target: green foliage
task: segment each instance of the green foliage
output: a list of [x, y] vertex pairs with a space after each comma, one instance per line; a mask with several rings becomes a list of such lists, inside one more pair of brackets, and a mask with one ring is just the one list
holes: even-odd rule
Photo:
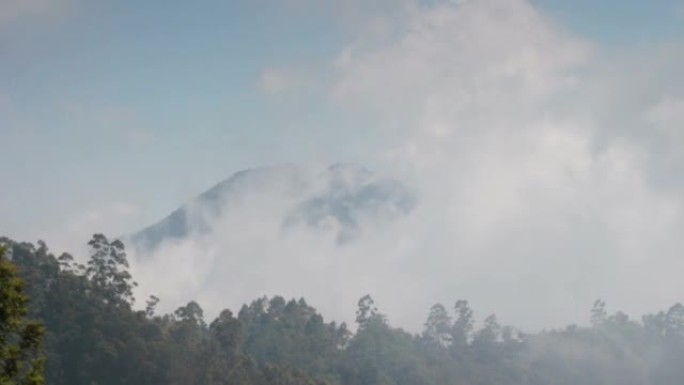
[[41, 353], [41, 343], [44, 333], [44, 328], [40, 323], [27, 319], [29, 299], [24, 293], [24, 282], [19, 278], [16, 267], [5, 256], [5, 247], [0, 245], [0, 385], [39, 385], [44, 383], [43, 376], [44, 359]]
[[[0, 385], [40, 384], [41, 359], [38, 349], [42, 329], [37, 323], [25, 320], [27, 315], [45, 324], [46, 383], [57, 385], [162, 385], [274, 384], [291, 385], [426, 385], [430, 384], [479, 385], [611, 384], [628, 385], [681, 385], [684, 381], [684, 307], [680, 304], [637, 321], [620, 312], [609, 314], [603, 301], [596, 301], [589, 315], [589, 327], [574, 326], [530, 335], [500, 324], [493, 314], [477, 323], [468, 301], [457, 300], [451, 312], [439, 303], [430, 309], [422, 333], [415, 335], [391, 326], [369, 295], [360, 298], [356, 314], [357, 330], [352, 334], [345, 325], [327, 321], [303, 299], [261, 298], [243, 306], [236, 315], [226, 308], [214, 319], [205, 321], [204, 310], [194, 300], [167, 315], [156, 315], [157, 297], [152, 296], [139, 312], [132, 308], [134, 283], [129, 273], [123, 244], [97, 234], [90, 243], [93, 252], [85, 265], [79, 265], [68, 253], [55, 258], [41, 241], [37, 246], [0, 239], [11, 248], [12, 262], [2, 258], [0, 268], [3, 289], [0, 301], [3, 362], [18, 362], [5, 365], [13, 373], [23, 373], [23, 380], [0, 380]], [[16, 267], [26, 283], [23, 287], [16, 275]], [[23, 291], [32, 299], [29, 310]]]
[[92, 249], [91, 257], [87, 264], [85, 272], [93, 287], [107, 304], [118, 306], [123, 306], [130, 305], [134, 302], [133, 289], [137, 284], [133, 282], [130, 274], [127, 270], [129, 266], [123, 244], [119, 239], [111, 242], [102, 234], [95, 234], [88, 244]]

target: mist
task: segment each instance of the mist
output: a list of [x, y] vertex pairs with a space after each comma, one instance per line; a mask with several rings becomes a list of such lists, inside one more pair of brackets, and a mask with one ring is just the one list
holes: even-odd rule
[[[668, 82], [660, 70], [682, 64], [681, 44], [672, 41], [667, 54], [659, 47], [644, 47], [626, 52], [608, 52], [599, 44], [565, 29], [559, 22], [525, 0], [483, 0], [409, 5], [387, 17], [380, 17], [339, 51], [327, 76], [329, 98], [342, 110], [367, 117], [370, 129], [387, 138], [353, 163], [377, 166], [371, 171], [396, 178], [417, 192], [418, 206], [406, 217], [382, 225], [362, 223], [363, 235], [343, 246], [335, 242], [335, 230], [313, 231], [303, 227], [283, 233], [281, 226], [285, 211], [292, 202], [279, 186], [262, 186], [219, 218], [212, 218], [211, 232], [164, 245], [151, 255], [133, 254], [134, 274], [141, 283], [140, 292], [158, 295], [167, 311], [194, 298], [212, 315], [262, 295], [304, 297], [331, 318], [349, 322], [357, 299], [368, 292], [394, 324], [416, 331], [422, 326], [426, 309], [436, 302], [450, 304], [461, 298], [469, 299], [481, 319], [494, 312], [505, 323], [532, 330], [588, 321], [588, 308], [599, 297], [614, 307], [636, 315], [667, 307], [680, 299], [683, 242], [677, 230], [682, 228], [682, 146], [681, 81]], [[303, 164], [305, 169], [322, 165]]]

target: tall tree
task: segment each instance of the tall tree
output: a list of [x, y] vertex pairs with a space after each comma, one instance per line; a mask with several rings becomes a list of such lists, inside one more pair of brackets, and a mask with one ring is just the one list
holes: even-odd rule
[[467, 352], [469, 348], [469, 343], [470, 335], [472, 331], [474, 322], [473, 312], [466, 300], [458, 300], [454, 306], [456, 317], [451, 330], [451, 340], [450, 351], [453, 356], [462, 358]]
[[444, 348], [450, 344], [452, 337], [452, 328], [451, 319], [445, 307], [438, 303], [431, 308], [428, 318], [424, 325], [423, 337], [430, 343]]
[[24, 294], [24, 283], [18, 276], [16, 267], [5, 256], [5, 248], [0, 245], [0, 385], [40, 385], [44, 383], [43, 375], [44, 359], [41, 352], [41, 342], [45, 332], [43, 326], [38, 322], [27, 319], [29, 298]]
[[128, 270], [128, 263], [124, 245], [120, 240], [109, 241], [103, 234], [95, 234], [88, 244], [91, 248], [91, 257], [87, 265], [86, 272], [87, 276], [92, 282], [97, 290], [101, 293], [108, 304], [115, 305], [130, 305], [134, 302], [133, 289], [138, 284], [132, 281], [132, 277]]
[[386, 321], [384, 316], [379, 313], [374, 301], [371, 296], [368, 294], [359, 299], [358, 304], [356, 315], [356, 322], [360, 330], [364, 329], [376, 322], [383, 323]]
[[591, 316], [590, 321], [592, 326], [597, 327], [603, 325], [607, 317], [606, 305], [604, 301], [599, 299], [595, 301], [591, 310]]

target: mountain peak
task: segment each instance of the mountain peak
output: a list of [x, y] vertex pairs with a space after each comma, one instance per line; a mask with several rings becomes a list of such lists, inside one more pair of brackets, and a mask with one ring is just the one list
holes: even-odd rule
[[179, 208], [159, 222], [130, 235], [131, 244], [138, 250], [151, 251], [167, 242], [176, 242], [217, 231], [216, 223], [234, 216], [273, 215], [279, 217], [282, 229], [303, 226], [312, 230], [335, 233], [335, 238], [338, 244], [349, 242], [363, 234], [361, 222], [368, 222], [380, 225], [412, 212], [417, 200], [409, 189], [396, 180], [378, 177], [366, 168], [355, 164], [337, 163], [317, 172], [292, 165], [279, 165], [246, 169], [235, 173]]

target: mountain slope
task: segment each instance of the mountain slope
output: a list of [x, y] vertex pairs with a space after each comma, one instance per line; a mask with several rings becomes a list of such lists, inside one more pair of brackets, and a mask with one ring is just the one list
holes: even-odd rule
[[348, 242], [362, 235], [362, 221], [380, 225], [411, 212], [417, 202], [414, 194], [397, 180], [379, 177], [359, 166], [344, 164], [337, 164], [318, 171], [289, 166], [277, 166], [257, 168], [240, 171], [201, 194], [160, 221], [131, 235], [128, 240], [137, 250], [152, 251], [163, 243], [183, 240], [215, 231], [217, 222], [242, 216], [279, 215], [282, 229], [303, 226], [313, 230], [333, 232], [338, 243]]

